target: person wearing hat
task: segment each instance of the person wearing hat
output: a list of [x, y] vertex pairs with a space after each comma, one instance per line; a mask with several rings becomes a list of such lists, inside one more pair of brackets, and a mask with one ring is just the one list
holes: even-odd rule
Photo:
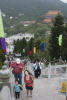
[[19, 84], [22, 85], [22, 71], [24, 67], [24, 65], [18, 57], [15, 62], [13, 62], [10, 66], [10, 70], [11, 68], [15, 78], [15, 80], [19, 80]]

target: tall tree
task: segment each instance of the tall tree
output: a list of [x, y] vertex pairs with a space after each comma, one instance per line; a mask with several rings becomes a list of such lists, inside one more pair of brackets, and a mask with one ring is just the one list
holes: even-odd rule
[[27, 43], [25, 38], [24, 38], [21, 40], [17, 39], [19, 40], [15, 41], [14, 50], [15, 53], [23, 53], [23, 49], [26, 49]]
[[54, 58], [58, 59], [61, 55], [61, 47], [59, 47], [58, 40], [59, 35], [64, 33], [64, 19], [62, 15], [60, 14], [58, 14], [55, 18], [53, 22], [53, 26], [51, 30], [51, 35], [49, 41], [49, 51], [50, 59], [52, 60]]
[[35, 46], [37, 50], [40, 49], [41, 51], [42, 39], [40, 37], [36, 39], [34, 43]]
[[31, 38], [29, 42], [28, 41], [28, 46], [29, 50], [33, 51], [34, 43], [34, 38]]
[[63, 38], [62, 45], [62, 56], [63, 60], [67, 60], [67, 25], [66, 23], [64, 30]]

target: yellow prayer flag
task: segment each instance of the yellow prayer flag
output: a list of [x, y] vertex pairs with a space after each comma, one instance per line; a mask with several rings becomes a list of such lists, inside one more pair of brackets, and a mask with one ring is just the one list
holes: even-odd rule
[[36, 54], [36, 47], [33, 48], [33, 53]]

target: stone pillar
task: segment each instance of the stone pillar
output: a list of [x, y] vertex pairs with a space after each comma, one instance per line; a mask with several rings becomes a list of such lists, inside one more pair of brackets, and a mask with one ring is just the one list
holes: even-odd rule
[[10, 72], [6, 65], [4, 65], [0, 71], [0, 100], [15, 100], [12, 94], [12, 89], [10, 79]]

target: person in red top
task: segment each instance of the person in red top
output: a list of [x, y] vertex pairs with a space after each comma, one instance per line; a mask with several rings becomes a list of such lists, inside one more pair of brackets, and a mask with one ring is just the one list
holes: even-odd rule
[[30, 92], [30, 96], [32, 96], [33, 85], [33, 81], [34, 79], [32, 74], [27, 70], [25, 70], [24, 75], [24, 82], [27, 92], [27, 96], [29, 96], [29, 92]]
[[22, 84], [22, 71], [24, 67], [24, 65], [20, 60], [18, 57], [15, 62], [14, 62], [10, 65], [10, 69], [14, 69], [12, 71], [14, 75], [15, 79], [15, 80], [19, 80], [19, 84], [23, 85]]

